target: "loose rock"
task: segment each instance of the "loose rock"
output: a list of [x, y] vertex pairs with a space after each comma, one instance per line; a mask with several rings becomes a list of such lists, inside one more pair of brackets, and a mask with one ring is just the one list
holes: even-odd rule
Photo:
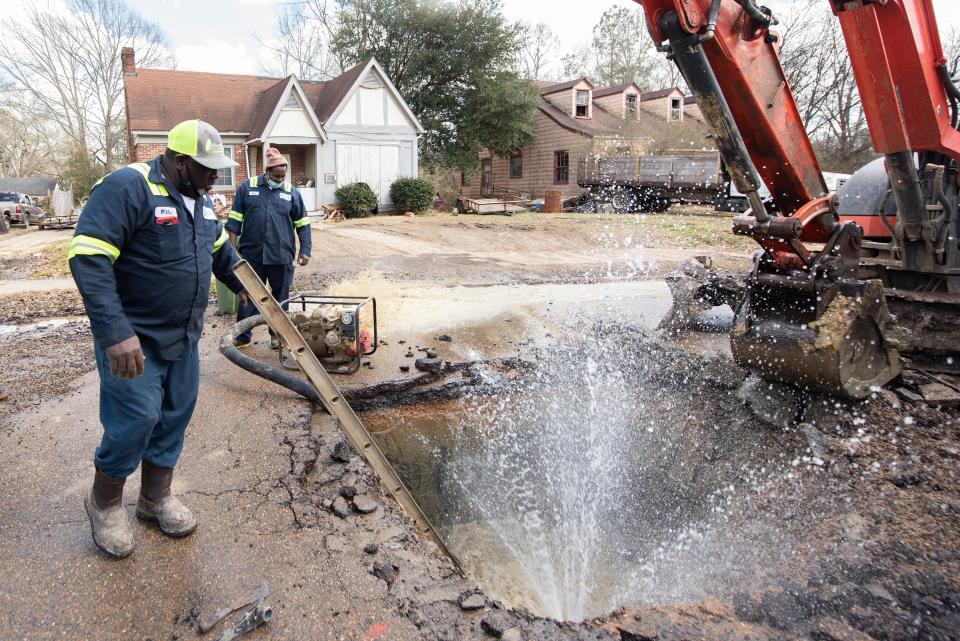
[[452, 337], [448, 335], [444, 334], [444, 335], [437, 336], [434, 338], [438, 341], [445, 342], [452, 342]]
[[811, 629], [810, 636], [815, 641], [874, 641], [872, 637], [844, 623], [832, 618], [825, 618], [815, 621]]
[[349, 515], [350, 511], [345, 499], [339, 496], [333, 501], [331, 509], [334, 514], [340, 518], [344, 518]]
[[376, 554], [379, 549], [379, 545], [374, 542], [370, 542], [364, 546], [364, 552], [368, 554]]
[[333, 450], [332, 457], [335, 461], [347, 463], [351, 460], [353, 454], [352, 449], [348, 443], [341, 441], [336, 444]]
[[921, 385], [919, 387], [920, 393], [926, 403], [931, 406], [955, 407], [960, 404], [960, 393], [944, 384], [938, 382]]
[[516, 622], [506, 612], [500, 611], [496, 611], [484, 617], [480, 624], [482, 629], [489, 634], [498, 638], [502, 638], [504, 632], [514, 627]]
[[340, 488], [340, 496], [348, 500], [353, 499], [357, 495], [357, 491], [355, 486], [350, 485], [346, 485]]
[[638, 621], [634, 621], [618, 626], [621, 641], [656, 641], [659, 635], [656, 629], [648, 624], [644, 624]]
[[372, 499], [364, 495], [356, 495], [353, 500], [353, 505], [355, 510], [360, 513], [365, 514], [371, 513], [377, 509], [378, 503]]
[[374, 576], [386, 582], [389, 588], [394, 583], [399, 573], [399, 567], [388, 561], [378, 561], [374, 563], [371, 573]]
[[472, 594], [462, 599], [460, 605], [461, 609], [468, 611], [478, 610], [484, 608], [486, 604], [486, 600], [484, 596], [480, 594]]
[[806, 438], [811, 451], [815, 457], [826, 459], [833, 450], [833, 446], [830, 438], [808, 423], [802, 423], [799, 427]]
[[435, 358], [420, 358], [415, 361], [415, 365], [418, 370], [426, 372], [439, 372], [442, 366], [442, 361]]
[[515, 627], [505, 631], [500, 637], [501, 641], [522, 641], [522, 634], [519, 627]]

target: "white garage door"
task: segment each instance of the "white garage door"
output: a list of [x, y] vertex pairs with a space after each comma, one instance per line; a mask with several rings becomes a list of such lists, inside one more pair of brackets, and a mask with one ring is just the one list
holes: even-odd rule
[[399, 145], [355, 144], [337, 143], [337, 186], [360, 181], [367, 183], [379, 196], [381, 206], [390, 203], [389, 190], [392, 183], [399, 175]]

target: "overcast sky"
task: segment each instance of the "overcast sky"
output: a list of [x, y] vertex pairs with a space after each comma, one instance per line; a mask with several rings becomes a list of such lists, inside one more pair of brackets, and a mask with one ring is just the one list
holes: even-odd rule
[[[127, 0], [145, 17], [160, 24], [170, 36], [179, 69], [256, 74], [261, 72], [262, 62], [269, 55], [258, 45], [258, 37], [262, 40], [271, 39], [275, 15], [287, 2], [271, 0]], [[509, 18], [532, 23], [545, 22], [561, 37], [565, 49], [589, 40], [592, 27], [606, 9], [615, 6], [636, 7], [635, 3], [628, 0], [595, 0], [589, 3], [578, 0], [503, 0], [504, 10]], [[943, 32], [960, 27], [960, 0], [932, 0]], [[23, 3], [19, 0], [0, 0], [3, 15], [14, 16]], [[786, 8], [799, 0], [764, 0], [774, 10]], [[637, 37], [648, 37], [644, 32]]]

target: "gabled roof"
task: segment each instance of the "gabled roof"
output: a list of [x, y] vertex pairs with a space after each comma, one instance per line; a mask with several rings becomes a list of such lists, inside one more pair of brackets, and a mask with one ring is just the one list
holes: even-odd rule
[[614, 86], [597, 88], [593, 89], [593, 97], [597, 98], [624, 92], [627, 89], [632, 87], [636, 90], [638, 94], [640, 93], [639, 88], [635, 83], [630, 82]]
[[641, 93], [639, 99], [641, 102], [654, 99], [665, 97], [675, 92], [683, 93], [678, 87], [670, 87], [659, 90]]
[[[316, 115], [312, 100], [306, 94], [296, 77], [291, 74], [265, 93], [256, 112], [254, 126], [248, 138], [248, 142], [259, 140], [267, 131], [272, 132], [280, 113], [285, 106], [290, 94], [296, 94], [298, 98], [298, 103], [303, 105], [307, 116], [323, 141], [326, 141], [326, 136], [322, 125]], [[278, 85], [280, 90], [276, 91]]]
[[377, 69], [419, 131], [424, 132], [418, 121], [376, 61], [371, 59], [353, 67], [334, 79], [324, 82], [301, 82], [291, 75], [286, 78], [159, 69], [136, 69], [134, 73], [123, 74], [130, 132], [167, 132], [176, 124], [185, 120], [201, 117], [223, 133], [244, 134], [255, 140], [266, 129], [288, 89], [298, 90], [321, 126], [331, 118], [368, 69]]
[[5, 191], [16, 192], [33, 196], [46, 196], [48, 192], [54, 190], [58, 183], [57, 177], [36, 177], [0, 177], [0, 191]]
[[550, 85], [540, 88], [542, 96], [562, 91], [569, 89], [582, 82], [584, 82], [589, 85], [592, 90], [594, 86], [587, 78], [583, 77], [561, 83]]
[[325, 121], [335, 120], [346, 104], [344, 98], [355, 90], [370, 74], [375, 72], [384, 85], [386, 90], [395, 98], [401, 109], [411, 122], [419, 133], [425, 133], [424, 129], [391, 80], [375, 58], [371, 58], [367, 62], [350, 69], [332, 82], [339, 81], [345, 77], [343, 81], [345, 85], [347, 80], [354, 78], [345, 90], [338, 84], [336, 91], [341, 92], [340, 99], [335, 105]]
[[372, 60], [362, 62], [346, 71], [336, 78], [327, 82], [323, 90], [319, 95], [314, 107], [320, 122], [326, 122], [342, 102]]
[[691, 95], [687, 96], [685, 96], [683, 102], [684, 105], [692, 105], [696, 104], [696, 100], [695, 96]]

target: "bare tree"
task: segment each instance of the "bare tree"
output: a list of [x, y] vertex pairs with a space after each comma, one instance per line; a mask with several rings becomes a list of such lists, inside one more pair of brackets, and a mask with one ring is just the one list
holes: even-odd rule
[[275, 38], [269, 42], [261, 41], [261, 45], [276, 53], [275, 64], [264, 65], [264, 71], [272, 75], [286, 76], [292, 73], [303, 80], [325, 80], [335, 77], [343, 69], [330, 53], [331, 28], [335, 25], [335, 15], [328, 3], [321, 0], [314, 0], [304, 5], [289, 5], [278, 15], [275, 27]]
[[525, 77], [532, 80], [540, 79], [541, 75], [549, 73], [552, 69], [556, 53], [559, 47], [560, 41], [547, 24], [539, 23], [535, 25], [525, 25], [522, 35], [522, 49], [521, 54], [522, 72]]
[[66, 14], [31, 3], [23, 7], [19, 18], [6, 25], [7, 38], [0, 42], [0, 69], [6, 72], [16, 86], [35, 101], [37, 115], [55, 124], [73, 146], [86, 149], [101, 160], [107, 172], [112, 169], [124, 152], [123, 85], [120, 52], [125, 45], [136, 48], [141, 66], [165, 66], [173, 63], [165, 35], [159, 27], [145, 20], [122, 0], [68, 0]]
[[57, 175], [56, 162], [60, 157], [57, 147], [58, 137], [50, 123], [38, 117], [31, 104], [31, 96], [22, 92], [6, 91], [0, 101], [0, 175], [17, 177], [35, 175]]

